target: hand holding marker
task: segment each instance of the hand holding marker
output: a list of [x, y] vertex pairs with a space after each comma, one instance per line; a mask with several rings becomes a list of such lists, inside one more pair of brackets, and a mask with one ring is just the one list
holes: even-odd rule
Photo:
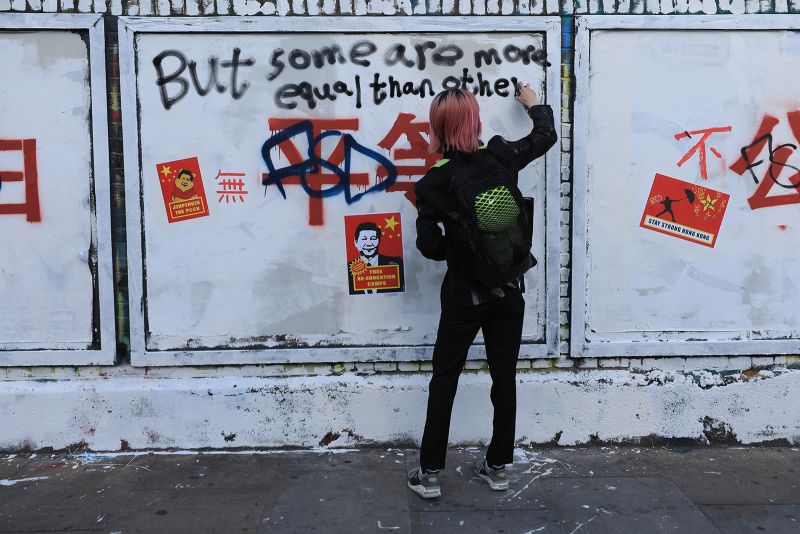
[[538, 104], [538, 98], [535, 92], [531, 89], [530, 84], [523, 85], [523, 82], [518, 82], [515, 89], [515, 99], [523, 105], [526, 109], [526, 110], [533, 106]]

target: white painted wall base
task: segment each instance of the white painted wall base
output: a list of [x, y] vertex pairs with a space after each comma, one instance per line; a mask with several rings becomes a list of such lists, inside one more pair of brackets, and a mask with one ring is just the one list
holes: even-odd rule
[[[44, 448], [62, 449], [82, 441], [92, 450], [119, 450], [124, 440], [132, 449], [256, 447], [316, 447], [326, 440], [336, 447], [383, 443], [406, 443], [419, 441], [424, 421], [428, 374], [359, 376], [350, 374], [341, 376], [294, 377], [130, 378], [0, 382], [0, 449]], [[559, 445], [585, 444], [595, 436], [601, 441], [628, 440], [650, 436], [704, 438], [704, 421], [735, 435], [742, 444], [784, 439], [794, 444], [800, 443], [800, 370], [784, 369], [725, 379], [719, 373], [609, 370], [527, 372], [519, 374], [517, 434], [520, 444], [547, 443], [557, 436]], [[490, 434], [491, 414], [488, 374], [467, 372], [462, 376], [451, 428], [451, 443], [487, 442]]]

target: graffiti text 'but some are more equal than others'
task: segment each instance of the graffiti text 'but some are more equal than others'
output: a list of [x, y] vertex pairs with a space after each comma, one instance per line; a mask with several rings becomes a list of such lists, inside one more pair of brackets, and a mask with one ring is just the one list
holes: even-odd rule
[[[289, 71], [309, 71], [315, 81], [291, 81], [278, 86], [274, 93], [274, 104], [281, 109], [294, 109], [302, 102], [311, 110], [322, 100], [352, 99], [355, 108], [361, 108], [367, 98], [376, 106], [389, 99], [412, 95], [422, 99], [430, 97], [440, 90], [459, 87], [468, 89], [480, 96], [509, 96], [517, 82], [515, 77], [493, 77], [480, 72], [481, 68], [507, 63], [526, 65], [533, 63], [546, 66], [545, 51], [529, 44], [508, 44], [502, 47], [490, 47], [474, 51], [468, 55], [460, 45], [425, 40], [412, 45], [394, 44], [380, 54], [377, 45], [369, 40], [361, 40], [349, 46], [334, 44], [311, 50], [296, 48], [287, 51], [277, 48], [257, 54], [266, 57], [266, 72], [253, 71], [261, 65], [256, 56], [246, 54], [238, 47], [233, 48], [227, 60], [211, 54], [201, 59], [207, 64], [198, 68], [198, 60], [177, 49], [164, 50], [153, 58], [162, 105], [168, 110], [193, 91], [201, 97], [213, 92], [229, 93], [234, 100], [242, 99], [251, 84], [247, 76], [263, 76], [270, 82], [278, 80]], [[422, 72], [430, 66], [459, 69], [439, 79], [426, 78], [415, 80], [400, 79], [397, 75], [399, 66]], [[347, 79], [325, 80], [320, 71], [325, 67], [351, 64], [349, 71], [355, 73]], [[381, 72], [382, 68], [394, 69], [392, 75]], [[370, 67], [370, 72], [357, 73]]]

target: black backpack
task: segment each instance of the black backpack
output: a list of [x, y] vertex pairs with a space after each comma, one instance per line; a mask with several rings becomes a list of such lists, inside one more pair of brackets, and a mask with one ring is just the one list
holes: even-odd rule
[[456, 243], [462, 264], [472, 271], [478, 281], [488, 288], [502, 287], [507, 283], [519, 278], [537, 263], [530, 251], [532, 244], [532, 215], [527, 208], [525, 202], [509, 171], [484, 149], [471, 156], [468, 163], [456, 169], [451, 176], [450, 189], [456, 198], [457, 211], [450, 214], [455, 230]]

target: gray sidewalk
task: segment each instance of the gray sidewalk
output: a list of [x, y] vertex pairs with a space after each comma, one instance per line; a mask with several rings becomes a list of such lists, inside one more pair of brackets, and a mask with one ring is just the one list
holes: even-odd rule
[[447, 469], [441, 476], [443, 497], [425, 502], [405, 488], [405, 471], [416, 464], [416, 451], [384, 449], [338, 452], [283, 452], [228, 454], [134, 454], [105, 456], [93, 454], [3, 454], [0, 458], [0, 532], [80, 531], [117, 532], [186, 532], [353, 533], [357, 532], [436, 533], [498, 532], [519, 534], [580, 533], [799, 533], [800, 525], [800, 448], [675, 448], [599, 447], [571, 449], [557, 448], [519, 450], [511, 475], [511, 490], [496, 493], [470, 475], [472, 462], [481, 454], [478, 449], [450, 450]]

